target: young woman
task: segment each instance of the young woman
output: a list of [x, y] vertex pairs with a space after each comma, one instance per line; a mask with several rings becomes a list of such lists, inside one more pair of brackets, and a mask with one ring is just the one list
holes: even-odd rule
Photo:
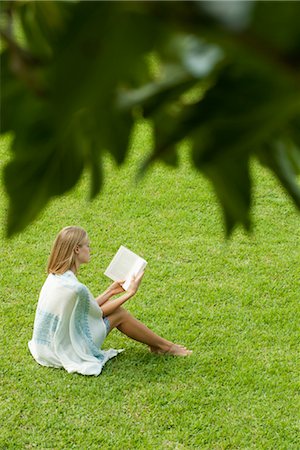
[[[76, 372], [86, 375], [99, 375], [106, 361], [116, 355], [121, 351], [112, 349], [105, 351], [100, 349], [103, 342], [110, 330], [116, 328], [129, 337], [135, 340], [147, 345], [152, 353], [180, 356], [186, 356], [192, 353], [184, 347], [173, 343], [157, 335], [125, 310], [122, 305], [136, 294], [144, 273], [133, 279], [126, 293], [119, 282], [115, 282], [103, 293], [95, 299], [86, 286], [79, 282], [76, 276], [81, 264], [89, 263], [90, 257], [90, 251], [88, 235], [84, 229], [74, 226], [65, 228], [56, 236], [48, 262], [48, 276], [42, 288], [37, 307], [32, 340], [28, 343], [31, 354], [39, 364], [54, 367], [62, 367], [69, 372]], [[122, 295], [114, 299], [111, 298], [122, 293]]]

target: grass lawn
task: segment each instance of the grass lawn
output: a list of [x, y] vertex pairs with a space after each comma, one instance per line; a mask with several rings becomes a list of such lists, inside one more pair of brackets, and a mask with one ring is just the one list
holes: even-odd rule
[[[151, 145], [151, 136], [147, 127], [141, 125], [137, 129], [126, 165], [119, 170], [108, 156], [104, 160], [106, 177], [102, 195], [88, 203], [89, 175], [85, 173], [79, 186], [63, 198], [53, 200], [37, 220], [23, 233], [8, 241], [1, 236], [0, 280], [1, 288], [1, 425], [0, 449], [7, 449], [209, 449], [300, 449], [299, 266], [299, 214], [271, 175], [253, 162], [252, 174], [255, 181], [253, 216], [255, 224], [251, 237], [238, 229], [229, 241], [225, 241], [220, 211], [213, 192], [206, 180], [190, 166], [187, 146], [182, 146], [180, 170], [175, 170], [157, 163], [136, 188], [134, 177], [141, 153]], [[38, 366], [29, 354], [27, 343], [31, 336], [37, 298], [45, 277], [45, 266], [53, 239], [62, 226], [82, 225], [89, 232], [93, 253], [91, 264], [82, 268], [79, 277], [97, 295], [109, 282], [102, 273], [120, 244], [124, 244], [148, 260], [148, 268], [139, 292], [127, 305], [128, 309], [157, 332], [169, 339], [186, 345], [195, 352], [188, 358], [161, 357], [150, 354], [145, 347], [113, 331], [105, 342], [104, 348], [126, 348], [125, 352], [107, 363], [100, 377], [73, 376], [64, 371]], [[0, 141], [0, 160], [2, 168], [8, 159], [7, 138]], [[4, 228], [7, 199], [1, 187], [1, 221]]]

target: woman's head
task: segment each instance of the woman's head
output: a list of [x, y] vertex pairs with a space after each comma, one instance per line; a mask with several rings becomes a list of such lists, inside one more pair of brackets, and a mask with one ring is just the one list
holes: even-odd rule
[[[88, 260], [78, 261], [78, 258], [81, 254], [83, 246], [89, 246], [88, 236], [86, 232], [83, 228], [75, 226], [69, 226], [62, 229], [57, 236], [54, 242], [48, 262], [47, 271], [49, 273], [58, 274], [62, 274], [68, 270], [73, 269], [77, 270], [78, 263], [85, 262]], [[86, 254], [84, 254], [85, 259], [87, 259]]]

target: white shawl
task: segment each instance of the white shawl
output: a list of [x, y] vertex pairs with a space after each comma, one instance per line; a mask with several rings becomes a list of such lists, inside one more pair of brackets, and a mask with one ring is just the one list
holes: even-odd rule
[[107, 351], [99, 350], [106, 336], [106, 327], [102, 317], [102, 311], [87, 287], [79, 282], [73, 272], [69, 270], [62, 275], [49, 274], [42, 288], [37, 307], [32, 340], [28, 344], [31, 354], [39, 364], [52, 367], [62, 367], [71, 373], [76, 372], [85, 375], [99, 375], [106, 361], [117, 355], [121, 351], [111, 349]]

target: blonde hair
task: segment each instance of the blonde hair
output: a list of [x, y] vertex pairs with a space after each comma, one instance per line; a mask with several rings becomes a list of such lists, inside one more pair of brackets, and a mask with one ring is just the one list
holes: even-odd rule
[[47, 273], [58, 274], [62, 274], [71, 269], [75, 264], [75, 250], [77, 246], [82, 244], [87, 238], [87, 233], [83, 228], [75, 226], [69, 226], [62, 229], [58, 234], [53, 244], [51, 252], [49, 258], [47, 268]]

